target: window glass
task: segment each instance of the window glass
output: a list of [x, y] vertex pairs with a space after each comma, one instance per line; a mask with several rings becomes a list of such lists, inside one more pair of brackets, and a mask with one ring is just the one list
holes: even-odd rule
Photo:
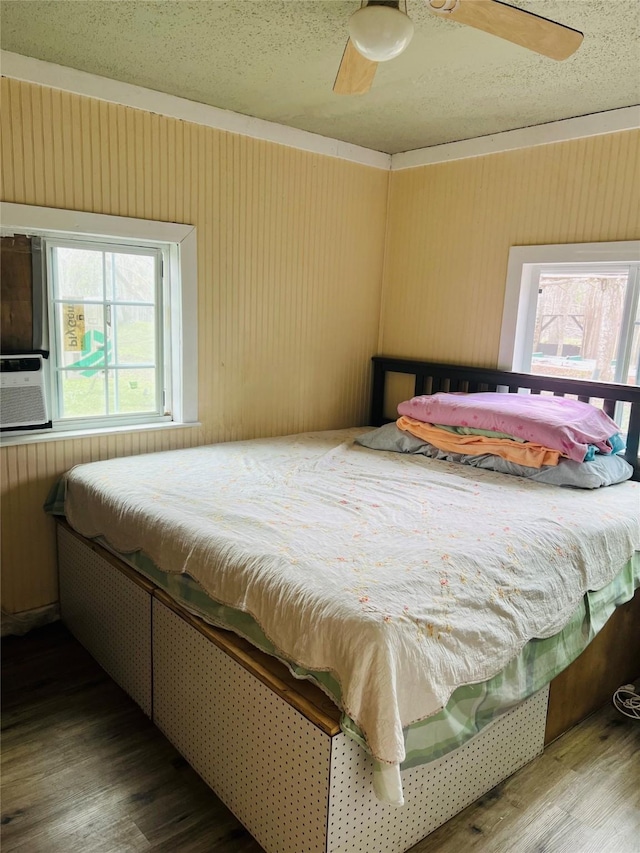
[[112, 363], [127, 364], [142, 364], [153, 365], [155, 360], [156, 344], [156, 312], [154, 306], [148, 306], [114, 305], [111, 312], [111, 327], [114, 344], [112, 352]]
[[141, 368], [136, 370], [130, 369], [120, 369], [109, 372], [109, 394], [111, 410], [123, 413], [150, 412], [155, 411], [156, 407], [155, 389], [156, 379], [156, 368]]
[[537, 305], [531, 355], [531, 373], [599, 381], [635, 381], [636, 357], [635, 364], [627, 363], [624, 377], [617, 375], [618, 357], [624, 358], [626, 325], [623, 321], [629, 280], [629, 270], [620, 268], [610, 271], [563, 272], [541, 268], [539, 273]]
[[55, 337], [56, 345], [54, 354], [58, 367], [83, 369], [104, 364], [105, 323], [103, 303], [85, 303], [76, 301], [57, 301], [54, 312], [57, 333]]
[[163, 355], [164, 331], [162, 325], [161, 250], [153, 248], [134, 248], [109, 244], [79, 245], [59, 244], [49, 240], [49, 279], [55, 346], [53, 351], [54, 391], [54, 419], [96, 418], [117, 420], [121, 416], [163, 414]]
[[125, 254], [110, 254], [112, 261], [110, 268], [113, 284], [113, 299], [122, 302], [134, 302], [153, 303], [155, 298], [155, 261], [154, 256]]
[[105, 397], [105, 374], [103, 370], [59, 370], [60, 404], [59, 415], [62, 418], [104, 417], [107, 413], [107, 409]]
[[70, 248], [61, 246], [55, 249], [57, 263], [54, 270], [56, 295], [62, 299], [103, 299], [103, 273], [102, 266], [103, 260], [102, 253], [78, 248]]

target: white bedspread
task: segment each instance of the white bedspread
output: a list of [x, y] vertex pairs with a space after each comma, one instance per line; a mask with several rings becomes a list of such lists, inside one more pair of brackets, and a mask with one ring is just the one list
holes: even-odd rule
[[595, 491], [569, 490], [423, 457], [372, 451], [351, 444], [361, 429], [216, 445], [81, 465], [68, 472], [65, 508], [69, 523], [86, 537], [101, 535], [121, 553], [141, 549], [164, 571], [187, 572], [216, 600], [250, 613], [282, 654], [310, 670], [331, 670], [341, 683], [344, 708], [364, 732], [373, 755], [394, 765], [404, 760], [403, 727], [442, 709], [456, 686], [487, 680], [501, 670], [531, 638], [554, 635], [568, 621], [585, 591], [606, 585], [640, 546], [640, 484], [631, 482]]

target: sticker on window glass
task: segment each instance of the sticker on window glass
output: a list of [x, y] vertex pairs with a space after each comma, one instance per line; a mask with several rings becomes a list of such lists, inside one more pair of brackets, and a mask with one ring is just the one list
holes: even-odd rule
[[65, 304], [63, 307], [63, 330], [64, 350], [68, 352], [78, 352], [83, 350], [83, 339], [85, 331], [85, 309], [84, 305]]

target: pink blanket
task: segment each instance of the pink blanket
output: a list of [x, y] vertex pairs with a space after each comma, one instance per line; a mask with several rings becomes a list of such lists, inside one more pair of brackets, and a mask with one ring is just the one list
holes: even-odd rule
[[568, 398], [491, 392], [466, 394], [444, 393], [415, 397], [398, 405], [398, 414], [427, 423], [470, 427], [502, 432], [559, 451], [570, 459], [582, 463], [590, 445], [594, 445], [603, 453], [611, 453], [612, 447], [608, 439], [619, 432], [619, 428], [609, 416], [592, 405]]

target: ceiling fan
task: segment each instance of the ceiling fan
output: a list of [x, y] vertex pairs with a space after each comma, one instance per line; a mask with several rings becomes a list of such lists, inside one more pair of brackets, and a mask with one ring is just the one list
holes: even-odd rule
[[[378, 62], [389, 60], [399, 55], [408, 45], [413, 35], [414, 27], [410, 18], [400, 10], [400, 0], [371, 0], [354, 13], [349, 20], [349, 36], [334, 85], [333, 91], [338, 94], [365, 94], [371, 87]], [[468, 25], [507, 40], [555, 60], [565, 60], [577, 50], [583, 39], [583, 33], [497, 0], [424, 0], [429, 10], [444, 19]]]

